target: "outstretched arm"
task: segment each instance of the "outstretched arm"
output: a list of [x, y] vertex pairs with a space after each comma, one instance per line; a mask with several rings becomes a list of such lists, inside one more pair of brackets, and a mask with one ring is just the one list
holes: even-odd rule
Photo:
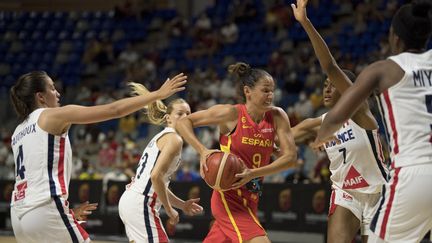
[[331, 54], [327, 45], [313, 25], [307, 17], [306, 8], [308, 0], [297, 0], [297, 7], [295, 4], [291, 4], [296, 19], [302, 26], [306, 32], [311, 42], [316, 55], [322, 68], [323, 72], [327, 74], [329, 78], [339, 92], [342, 93], [350, 87], [352, 83], [339, 67]]
[[[295, 17], [306, 31], [309, 37], [322, 69], [327, 75], [330, 81], [342, 95], [348, 88], [352, 86], [352, 82], [338, 66], [327, 45], [313, 25], [307, 17], [306, 11], [306, 7], [308, 0], [297, 0], [297, 8], [293, 3], [292, 6]], [[378, 125], [375, 119], [369, 109], [367, 102], [364, 102], [360, 109], [353, 115], [352, 119], [364, 129], [377, 129]]]
[[316, 117], [318, 118], [309, 118], [304, 120], [295, 126], [291, 128], [291, 131], [293, 135], [295, 142], [298, 143], [302, 142], [306, 138], [315, 137], [318, 130], [320, 126], [322, 121], [321, 117]]
[[185, 89], [183, 86], [185, 85], [187, 76], [182, 73], [171, 79], [167, 79], [159, 90], [152, 92], [147, 95], [143, 95], [122, 99], [109, 104], [88, 107], [76, 105], [69, 105], [61, 107], [44, 110], [38, 122], [38, 124], [46, 131], [56, 135], [64, 133], [71, 124], [83, 124], [94, 123], [116, 118], [122, 117], [139, 110], [150, 103], [160, 99], [164, 99], [175, 93]]

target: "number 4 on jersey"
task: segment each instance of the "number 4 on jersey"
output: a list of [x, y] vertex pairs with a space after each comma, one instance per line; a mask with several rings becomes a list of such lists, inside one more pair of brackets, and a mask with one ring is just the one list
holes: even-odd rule
[[22, 179], [26, 178], [25, 177], [24, 171], [25, 173], [25, 167], [23, 163], [23, 149], [21, 144], [18, 149], [18, 155], [16, 159], [16, 174], [17, 178], [18, 176]]

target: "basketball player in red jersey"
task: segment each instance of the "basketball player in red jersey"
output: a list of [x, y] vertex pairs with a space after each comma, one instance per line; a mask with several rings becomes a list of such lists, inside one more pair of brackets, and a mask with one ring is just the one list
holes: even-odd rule
[[[205, 163], [207, 157], [213, 152], [205, 147], [198, 139], [193, 131], [194, 127], [210, 125], [218, 125], [220, 132], [220, 146], [222, 151], [232, 153], [240, 157], [245, 163], [247, 167], [242, 173], [236, 175], [240, 180], [233, 185], [233, 189], [223, 192], [214, 190], [211, 199], [211, 208], [215, 221], [204, 242], [270, 242], [265, 231], [259, 222], [256, 215], [263, 176], [280, 172], [293, 166], [296, 160], [296, 151], [288, 117], [283, 110], [272, 105], [275, 86], [273, 78], [264, 70], [252, 68], [246, 63], [238, 63], [229, 66], [228, 71], [238, 75], [239, 90], [245, 100], [244, 104], [231, 105], [229, 104], [213, 106], [206, 110], [196, 112], [178, 121], [176, 127], [179, 134], [200, 153], [201, 173], [203, 177], [203, 170], [207, 170]], [[273, 151], [274, 140], [277, 135], [281, 152], [280, 157], [270, 164], [270, 158]]]

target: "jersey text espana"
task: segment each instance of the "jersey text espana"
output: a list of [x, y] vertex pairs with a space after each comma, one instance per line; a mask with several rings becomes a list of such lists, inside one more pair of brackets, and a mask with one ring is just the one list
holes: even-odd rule
[[238, 120], [234, 133], [227, 135], [221, 135], [219, 140], [222, 152], [230, 152], [240, 157], [245, 163], [248, 168], [257, 168], [269, 164], [273, 149], [275, 133], [273, 118], [271, 111], [266, 112], [262, 121], [258, 125], [253, 121], [247, 112], [245, 104], [237, 104], [236, 107], [238, 111]]

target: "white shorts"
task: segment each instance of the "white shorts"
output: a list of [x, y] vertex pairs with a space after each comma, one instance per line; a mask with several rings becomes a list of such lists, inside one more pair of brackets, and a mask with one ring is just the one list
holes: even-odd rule
[[330, 202], [329, 216], [334, 213], [335, 208], [336, 210], [336, 205], [343, 207], [351, 211], [360, 221], [360, 225], [361, 235], [371, 235], [370, 224], [376, 210], [378, 206], [378, 202], [380, 197], [380, 193], [371, 194], [367, 194], [358, 192], [346, 191], [341, 189], [337, 187], [332, 187], [332, 192]]
[[378, 209], [371, 223], [371, 230], [376, 235], [376, 239], [369, 242], [400, 242], [409, 243], [420, 242], [424, 236], [432, 227], [432, 163], [398, 168], [391, 170], [391, 179], [386, 185], [379, 203]]
[[46, 204], [31, 210], [23, 215], [21, 219], [19, 219], [13, 207], [11, 207], [11, 221], [15, 237], [18, 243], [66, 243], [70, 242], [75, 243], [86, 243], [91, 241], [86, 231], [78, 223], [74, 217], [71, 209], [69, 209], [69, 204], [65, 199], [56, 197]]
[[127, 188], [121, 197], [119, 203], [119, 215], [125, 226], [127, 236], [130, 241], [134, 241], [138, 243], [143, 242], [168, 242], [168, 238], [161, 221], [159, 215], [157, 208], [155, 206], [157, 198], [149, 197], [145, 197], [141, 194]]

